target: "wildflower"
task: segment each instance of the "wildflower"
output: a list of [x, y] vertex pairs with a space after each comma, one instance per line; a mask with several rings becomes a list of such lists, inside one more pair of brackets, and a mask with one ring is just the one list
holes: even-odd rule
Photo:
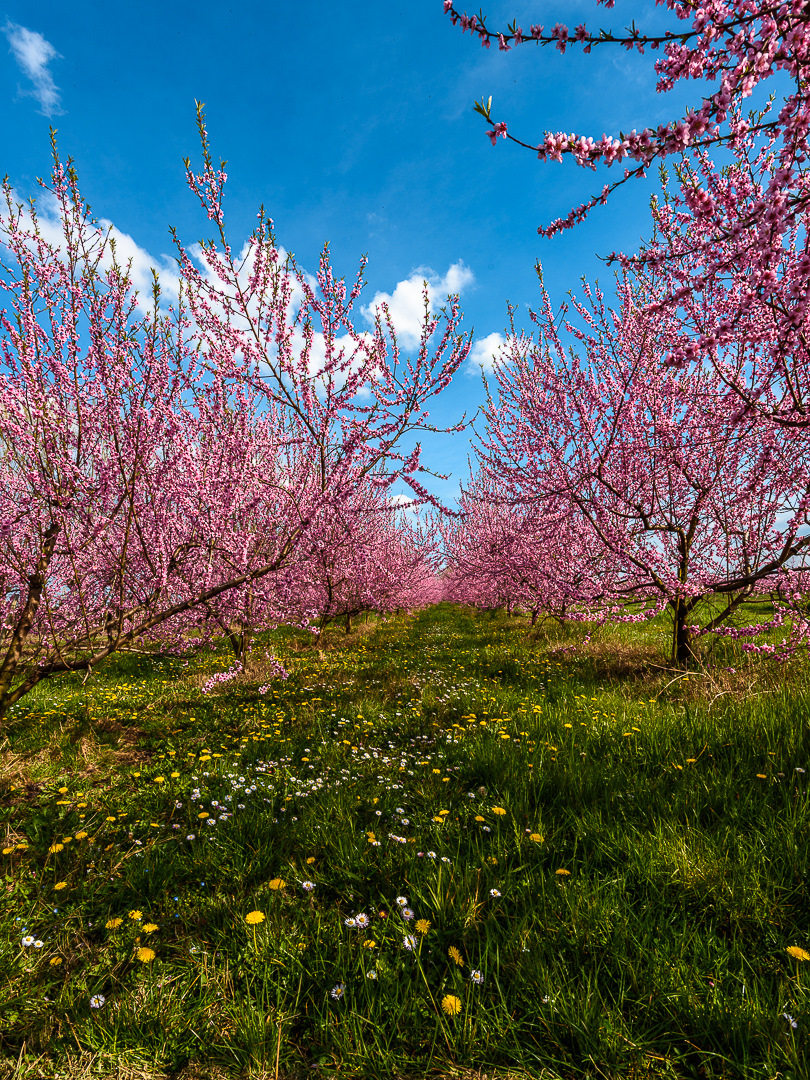
[[148, 963], [155, 959], [156, 955], [155, 951], [153, 949], [146, 947], [142, 947], [137, 950], [136, 955], [138, 960], [144, 963]]
[[282, 890], [286, 885], [286, 880], [279, 878], [275, 878], [269, 881], [268, 886], [271, 890], [276, 891]]
[[480, 970], [473, 970], [470, 974], [470, 979], [473, 983], [477, 985], [481, 985], [484, 980], [483, 975]]
[[34, 948], [36, 949], [40, 949], [44, 946], [44, 942], [42, 940], [38, 939], [34, 941]]
[[538, 833], [532, 833], [529, 835], [529, 839], [534, 842], [539, 843], [543, 841], [542, 835]]
[[90, 998], [90, 1007], [96, 1009], [100, 1009], [104, 1004], [106, 1000], [105, 996], [101, 994], [97, 994]]
[[795, 946], [789, 946], [786, 950], [787, 953], [798, 960], [805, 961], [810, 960], [810, 953], [801, 947]]
[[462, 1004], [460, 999], [454, 995], [447, 995], [442, 999], [441, 1006], [443, 1011], [448, 1015], [453, 1016], [458, 1014], [461, 1010]]
[[501, 892], [495, 888], [491, 888], [489, 895], [494, 898], [498, 898], [501, 897]]
[[158, 930], [158, 925], [153, 923], [146, 923], [141, 929], [146, 933], [151, 933]]
[[22, 946], [27, 948], [33, 945], [35, 940], [32, 936], [28, 935], [23, 937], [21, 941]]
[[370, 920], [368, 916], [364, 913], [360, 913], [355, 916], [355, 922], [357, 927], [362, 928], [366, 928], [370, 924]]
[[363, 943], [363, 947], [368, 948], [375, 948], [376, 946], [376, 942], [372, 940], [368, 940]]
[[344, 925], [351, 928], [355, 928], [357, 924], [355, 917], [349, 917], [344, 920]]
[[411, 951], [413, 950], [417, 943], [417, 939], [412, 935], [406, 935], [403, 939], [403, 945], [406, 950]]
[[486, 819], [484, 817], [480, 815], [476, 815], [475, 820], [475, 821], [479, 823], [483, 823]]
[[301, 885], [304, 890], [310, 892], [315, 889], [315, 884], [310, 881], [302, 881]]
[[63, 890], [68, 887], [68, 882], [62, 881], [54, 884], [54, 890], [59, 891]]
[[485, 832], [491, 832], [491, 828], [487, 825], [483, 825], [481, 829]]
[[450, 946], [448, 950], [448, 955], [451, 960], [453, 960], [456, 965], [460, 967], [464, 965], [464, 961], [458, 948], [454, 946]]
[[408, 902], [406, 896], [400, 896], [396, 898], [396, 903], [401, 907], [406, 906]]
[[566, 869], [562, 868], [555, 871], [556, 876], [570, 876], [570, 871]]
[[194, 833], [186, 835], [186, 840], [188, 841], [192, 841], [196, 838]]
[[336, 1000], [339, 1000], [343, 998], [345, 993], [345, 984], [339, 983], [335, 985], [330, 993], [332, 998]]
[[54, 843], [48, 849], [50, 853], [56, 853], [61, 852], [64, 848], [64, 844], [60, 843]]
[[250, 926], [255, 926], [264, 922], [264, 911], [250, 911], [245, 917], [245, 922]]
[[789, 1014], [783, 1011], [782, 1015], [788, 1022], [791, 1028], [796, 1029], [798, 1025], [796, 1020]]
[[435, 859], [436, 857], [436, 852], [434, 851], [429, 851], [426, 853], [428, 858]]
[[87, 838], [88, 834], [86, 831], [80, 831], [75, 834], [75, 839], [80, 840]]
[[415, 924], [415, 929], [419, 934], [424, 935], [428, 933], [430, 929], [431, 924], [429, 920], [423, 919], [419, 919]]
[[59, 966], [62, 962], [62, 958], [58, 956], [53, 956], [49, 962], [50, 966]]
[[306, 860], [307, 865], [311, 865], [315, 863], [316, 860], [315, 857], [308, 857]]
[[107, 929], [115, 929], [122, 924], [123, 920], [122, 918], [113, 918], [109, 920], [105, 924]]
[[369, 979], [376, 980], [378, 977], [376, 970], [372, 970], [367, 973], [366, 977]]
[[498, 816], [502, 816], [506, 815], [507, 811], [502, 807], [496, 806], [492, 806], [492, 812]]

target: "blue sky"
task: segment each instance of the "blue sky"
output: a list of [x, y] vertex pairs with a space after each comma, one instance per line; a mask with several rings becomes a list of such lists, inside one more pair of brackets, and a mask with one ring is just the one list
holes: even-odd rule
[[[208, 235], [207, 225], [184, 182], [183, 156], [198, 157], [194, 99], [204, 101], [214, 157], [228, 159], [228, 228], [235, 249], [247, 238], [260, 202], [274, 219], [278, 241], [312, 272], [324, 241], [329, 241], [335, 270], [353, 279], [361, 253], [368, 254], [366, 303], [380, 292], [393, 297], [405, 340], [423, 276], [439, 291], [460, 284], [465, 329], [475, 329], [475, 361], [484, 361], [507, 322], [506, 301], [517, 305], [519, 326], [538, 297], [535, 262], [542, 260], [546, 283], [557, 303], [585, 277], [609, 283], [613, 274], [598, 259], [616, 248], [631, 252], [649, 229], [649, 197], [658, 181], [631, 182], [581, 227], [547, 241], [535, 231], [614, 179], [610, 172], [590, 173], [571, 164], [540, 164], [532, 153], [501, 140], [492, 148], [484, 121], [472, 111], [474, 100], [493, 95], [493, 119], [505, 120], [515, 135], [537, 143], [546, 129], [601, 135], [660, 123], [700, 98], [695, 88], [662, 98], [654, 93], [653, 53], [639, 57], [614, 48], [597, 49], [590, 56], [527, 45], [507, 53], [484, 49], [443, 15], [441, 0], [372, 4], [186, 3], [124, 5], [12, 1], [0, 15], [0, 115], [3, 131], [1, 168], [22, 198], [32, 194], [50, 166], [49, 127], [57, 128], [60, 152], [74, 160], [82, 189], [95, 214], [129, 237], [137, 265], [165, 265], [172, 255], [170, 224], [187, 244]], [[673, 24], [649, 1], [605, 11], [590, 0], [537, 4], [495, 0], [485, 8], [490, 28], [560, 22], [621, 30], [634, 17], [643, 28]], [[426, 463], [453, 476], [431, 487], [450, 501], [467, 469], [468, 437], [457, 435], [425, 439]], [[472, 362], [436, 402], [431, 415], [440, 425], [474, 413], [483, 398], [480, 369]]]

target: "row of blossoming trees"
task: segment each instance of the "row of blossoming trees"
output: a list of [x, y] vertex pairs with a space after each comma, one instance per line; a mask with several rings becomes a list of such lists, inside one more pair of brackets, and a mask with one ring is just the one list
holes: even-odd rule
[[35, 206], [17, 204], [7, 184], [0, 222], [0, 610], [0, 717], [43, 680], [64, 672], [92, 672], [112, 653], [151, 639], [170, 647], [227, 633], [241, 661], [254, 630], [285, 622], [311, 626], [361, 611], [412, 605], [435, 597], [435, 552], [390, 499], [392, 483], [406, 483], [421, 497], [419, 446], [402, 449], [404, 440], [427, 425], [426, 402], [449, 382], [469, 351], [454, 298], [437, 318], [426, 307], [420, 345], [413, 356], [401, 357], [387, 311], [379, 311], [373, 331], [359, 332], [351, 324], [351, 310], [360, 293], [363, 266], [352, 288], [334, 275], [325, 249], [315, 283], [281, 255], [263, 212], [246, 248], [238, 258], [225, 237], [223, 210], [225, 172], [212, 161], [200, 113], [204, 167], [196, 174], [187, 163], [187, 178], [216, 234], [194, 257], [178, 244], [180, 297], [170, 309], [162, 305], [158, 284], [146, 309], [82, 199], [73, 170], [56, 161], [50, 189], [58, 207], [61, 236], [42, 228]]
[[[590, 51], [617, 46], [639, 54], [656, 50], [657, 91], [666, 94], [682, 79], [702, 79], [710, 90], [697, 108], [652, 129], [594, 137], [547, 130], [537, 142], [492, 116], [492, 100], [477, 104], [493, 146], [503, 139], [535, 152], [540, 161], [619, 169], [620, 176], [592, 199], [537, 232], [549, 236], [576, 225], [626, 181], [643, 176], [652, 163], [675, 155], [677, 183], [653, 204], [653, 237], [635, 256], [612, 255], [620, 269], [613, 306], [594, 288], [556, 317], [544, 290], [531, 337], [512, 329], [506, 354], [495, 366], [496, 393], [488, 401], [476, 472], [464, 496], [465, 517], [445, 530], [452, 595], [482, 604], [515, 603], [562, 617], [639, 619], [666, 608], [673, 619], [672, 660], [687, 665], [695, 654], [695, 636], [713, 633], [744, 638], [747, 648], [789, 652], [810, 633], [805, 607], [810, 497], [810, 243], [808, 232], [810, 205], [810, 83], [810, 2], [803, 0], [771, 3], [748, 0], [657, 0], [674, 15], [673, 28], [653, 36], [633, 27], [621, 34], [557, 25], [490, 29], [484, 16], [468, 16], [444, 0], [445, 13], [486, 48], [547, 47]], [[764, 624], [740, 625], [743, 604], [765, 591], [778, 600], [772, 623], [790, 625], [783, 647], [756, 644]], [[788, 76], [781, 109], [770, 102], [743, 116], [742, 102], [779, 71]]]

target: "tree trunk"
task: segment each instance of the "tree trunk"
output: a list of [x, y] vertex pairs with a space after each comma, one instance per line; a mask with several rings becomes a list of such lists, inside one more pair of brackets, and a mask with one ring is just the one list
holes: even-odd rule
[[688, 669], [695, 656], [692, 646], [693, 635], [686, 625], [688, 614], [683, 600], [679, 598], [674, 604], [672, 661], [675, 666]]

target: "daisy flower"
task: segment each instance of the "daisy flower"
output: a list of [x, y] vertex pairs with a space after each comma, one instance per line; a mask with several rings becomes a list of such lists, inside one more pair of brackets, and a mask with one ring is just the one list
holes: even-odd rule
[[345, 984], [339, 983], [334, 986], [330, 993], [331, 997], [336, 1000], [339, 1000], [343, 998], [345, 993]]
[[97, 994], [90, 998], [90, 1007], [96, 1009], [100, 1009], [104, 1004], [106, 1000], [105, 996], [101, 994]]
[[477, 985], [482, 984], [484, 980], [483, 975], [480, 970], [473, 970], [470, 974], [470, 978], [473, 983]]
[[365, 928], [369, 926], [370, 920], [368, 916], [364, 913], [360, 913], [355, 916], [355, 923], [357, 927], [361, 928]]

